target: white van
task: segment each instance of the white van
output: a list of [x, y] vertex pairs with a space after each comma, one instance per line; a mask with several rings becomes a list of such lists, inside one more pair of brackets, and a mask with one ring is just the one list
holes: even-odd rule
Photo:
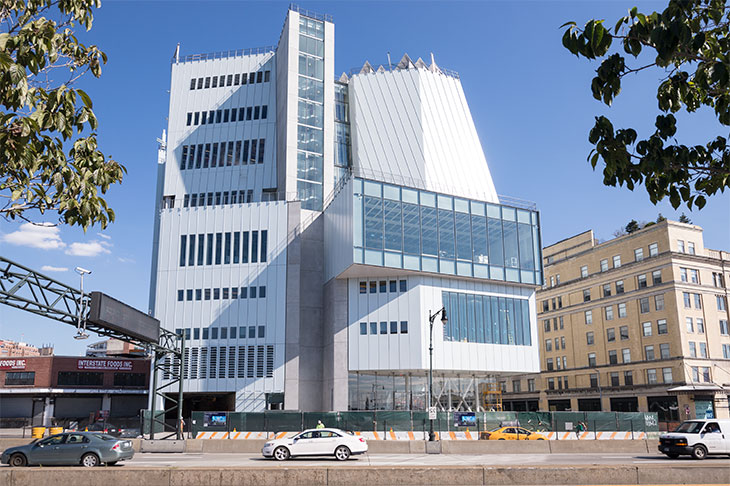
[[698, 419], [683, 422], [674, 432], [661, 435], [658, 450], [672, 459], [682, 455], [690, 455], [696, 459], [703, 459], [709, 454], [713, 455], [720, 454], [730, 455], [730, 419]]

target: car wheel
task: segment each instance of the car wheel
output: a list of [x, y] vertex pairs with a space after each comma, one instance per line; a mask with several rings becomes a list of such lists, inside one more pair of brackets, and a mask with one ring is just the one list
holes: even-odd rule
[[693, 448], [692, 453], [692, 457], [699, 460], [705, 459], [707, 455], [707, 451], [704, 446], [700, 445], [698, 445]]
[[497, 440], [506, 440], [504, 438], [500, 438]]
[[340, 446], [336, 448], [335, 452], [335, 456], [337, 460], [344, 461], [348, 459], [351, 453], [348, 447], [344, 446]]
[[100, 462], [99, 458], [96, 454], [92, 453], [88, 453], [81, 457], [81, 465], [85, 467], [94, 467], [98, 466]]
[[111, 461], [106, 463], [107, 466], [114, 466], [119, 462], [117, 461]]
[[545, 440], [545, 439], [541, 437], [537, 439], [535, 440]]
[[16, 453], [11, 456], [9, 461], [9, 465], [13, 467], [23, 467], [27, 465], [27, 460], [25, 456], [20, 453]]
[[289, 450], [285, 447], [279, 447], [274, 450], [274, 451], [273, 455], [276, 460], [283, 461], [287, 460], [290, 456], [290, 454]]
[[671, 459], [677, 459], [679, 456], [679, 454], [675, 453], [667, 453], [666, 456]]

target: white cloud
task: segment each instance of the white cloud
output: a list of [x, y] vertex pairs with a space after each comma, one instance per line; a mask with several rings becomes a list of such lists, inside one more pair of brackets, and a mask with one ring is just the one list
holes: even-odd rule
[[51, 223], [34, 224], [30, 223], [23, 223], [17, 231], [4, 235], [2, 239], [7, 243], [15, 245], [23, 246], [47, 250], [64, 248], [66, 246], [60, 236], [60, 229]]
[[93, 257], [103, 254], [108, 254], [112, 252], [107, 248], [111, 245], [105, 242], [96, 240], [86, 243], [76, 242], [72, 243], [65, 253], [72, 256]]
[[133, 259], [132, 258], [118, 257], [118, 261], [122, 263], [129, 263], [133, 264], [137, 262]]
[[49, 265], [43, 265], [41, 268], [42, 271], [49, 272], [64, 272], [68, 271], [68, 268], [64, 267], [57, 267]]
[[112, 239], [111, 236], [101, 233], [97, 233], [98, 236], [108, 241], [110, 241]]

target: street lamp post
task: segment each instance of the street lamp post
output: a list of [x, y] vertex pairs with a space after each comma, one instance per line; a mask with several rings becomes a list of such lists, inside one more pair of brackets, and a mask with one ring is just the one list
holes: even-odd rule
[[88, 270], [81, 267], [76, 267], [75, 270], [80, 276], [80, 287], [81, 295], [79, 299], [78, 310], [78, 316], [77, 333], [74, 339], [85, 339], [90, 336], [85, 332], [85, 328], [82, 328], [82, 315], [84, 314], [85, 306], [83, 286], [83, 279], [85, 274], [92, 274], [91, 270]]
[[441, 322], [445, 325], [447, 321], [446, 309], [443, 306], [441, 309], [432, 314], [429, 310], [429, 420], [430, 424], [429, 433], [429, 441], [435, 441], [434, 420], [431, 415], [431, 408], [434, 407], [433, 400], [433, 327], [435, 319], [441, 313]]

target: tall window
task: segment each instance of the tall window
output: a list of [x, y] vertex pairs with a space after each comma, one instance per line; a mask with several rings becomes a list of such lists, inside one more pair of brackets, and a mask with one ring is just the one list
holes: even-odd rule
[[637, 262], [639, 262], [643, 260], [644, 259], [643, 248], [638, 248], [634, 250], [635, 260]]
[[646, 370], [647, 380], [647, 384], [648, 384], [652, 385], [657, 383], [657, 378], [656, 369], [648, 369]]
[[653, 243], [649, 245], [649, 253], [650, 257], [653, 257], [658, 255], [658, 247], [657, 243]]
[[620, 255], [616, 255], [612, 257], [613, 263], [613, 268], [619, 268], [621, 265], [621, 259]]
[[597, 366], [596, 365], [596, 354], [594, 353], [589, 353], [588, 356], [588, 366], [593, 367]]
[[592, 311], [590, 310], [586, 311], [585, 312], [585, 322], [588, 326], [588, 324], [592, 324]]
[[640, 298], [639, 301], [640, 313], [646, 313], [650, 312], [650, 308], [649, 299], [648, 297], [643, 297], [645, 298]]
[[588, 277], [588, 267], [586, 266], [582, 266], [580, 270], [581, 272], [581, 277], [584, 278]]
[[727, 310], [727, 304], [725, 296], [717, 295], [716, 297], [717, 309], [721, 311], [723, 311]]
[[604, 272], [608, 270], [608, 260], [606, 259], [600, 261], [600, 266], [601, 272]]
[[659, 311], [664, 309], [664, 296], [663, 294], [659, 294], [654, 296], [655, 306], [655, 310]]
[[642, 328], [643, 336], [647, 337], [652, 335], [652, 322], [645, 322], [643, 323], [642, 324]]

